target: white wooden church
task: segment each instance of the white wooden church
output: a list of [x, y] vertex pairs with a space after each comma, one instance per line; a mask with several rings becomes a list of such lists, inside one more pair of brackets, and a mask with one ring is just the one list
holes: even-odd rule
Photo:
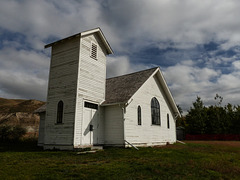
[[129, 146], [129, 143], [135, 146], [147, 146], [162, 145], [176, 142], [176, 117], [180, 114], [159, 67], [117, 77], [106, 79], [106, 56], [113, 53], [111, 48], [100, 28], [96, 28], [63, 39], [52, 43], [45, 46], [45, 48], [52, 47], [49, 80], [46, 108], [42, 107], [38, 111], [40, 114], [40, 124], [38, 145], [42, 146], [46, 149], [58, 149], [67, 150], [92, 146], [120, 146], [124, 147]]

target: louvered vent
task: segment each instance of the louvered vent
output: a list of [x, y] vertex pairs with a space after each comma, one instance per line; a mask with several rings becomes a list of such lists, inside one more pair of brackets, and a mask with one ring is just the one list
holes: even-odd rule
[[91, 53], [91, 57], [95, 59], [97, 59], [97, 45], [93, 43], [92, 44]]

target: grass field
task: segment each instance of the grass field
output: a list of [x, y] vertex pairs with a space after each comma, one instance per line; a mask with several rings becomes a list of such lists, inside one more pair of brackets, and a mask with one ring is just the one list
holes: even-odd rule
[[240, 179], [240, 142], [186, 142], [186, 144], [177, 144], [160, 147], [148, 148], [140, 148], [139, 151], [131, 148], [124, 149], [122, 148], [109, 148], [90, 154], [77, 154], [77, 152], [59, 151], [43, 151], [37, 147], [35, 142], [28, 143], [0, 144], [0, 179], [172, 179]]

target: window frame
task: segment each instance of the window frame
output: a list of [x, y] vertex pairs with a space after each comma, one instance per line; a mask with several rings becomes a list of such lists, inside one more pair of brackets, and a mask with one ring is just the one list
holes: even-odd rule
[[170, 129], [170, 125], [169, 114], [167, 112], [167, 128]]
[[98, 104], [87, 101], [84, 101], [84, 107], [87, 108], [98, 110], [99, 106], [98, 108]]
[[160, 109], [160, 105], [156, 97], [153, 97], [151, 100], [151, 115], [152, 125], [156, 125], [161, 126], [161, 118], [160, 114], [161, 116]]
[[63, 124], [63, 120], [64, 110], [64, 104], [62, 100], [60, 100], [57, 105], [57, 113], [56, 124]]
[[141, 126], [142, 124], [142, 118], [141, 111], [141, 107], [139, 104], [137, 110], [137, 115], [138, 125]]

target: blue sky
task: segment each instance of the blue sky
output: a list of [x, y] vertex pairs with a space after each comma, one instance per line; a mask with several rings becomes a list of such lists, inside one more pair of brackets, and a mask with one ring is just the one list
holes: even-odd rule
[[50, 49], [44, 49], [44, 45], [53, 41], [96, 27], [100, 27], [108, 40], [115, 54], [108, 57], [107, 72], [108, 77], [116, 76], [157, 66], [161, 68], [175, 100], [184, 110], [188, 109], [197, 96], [201, 97], [207, 106], [215, 103], [214, 98], [217, 93], [224, 98], [224, 103], [240, 104], [240, 18], [240, 0], [203, 0], [199, 1], [187, 0], [123, 0], [119, 1], [108, 0], [13, 0], [0, 0], [0, 97], [46, 100], [50, 57]]

